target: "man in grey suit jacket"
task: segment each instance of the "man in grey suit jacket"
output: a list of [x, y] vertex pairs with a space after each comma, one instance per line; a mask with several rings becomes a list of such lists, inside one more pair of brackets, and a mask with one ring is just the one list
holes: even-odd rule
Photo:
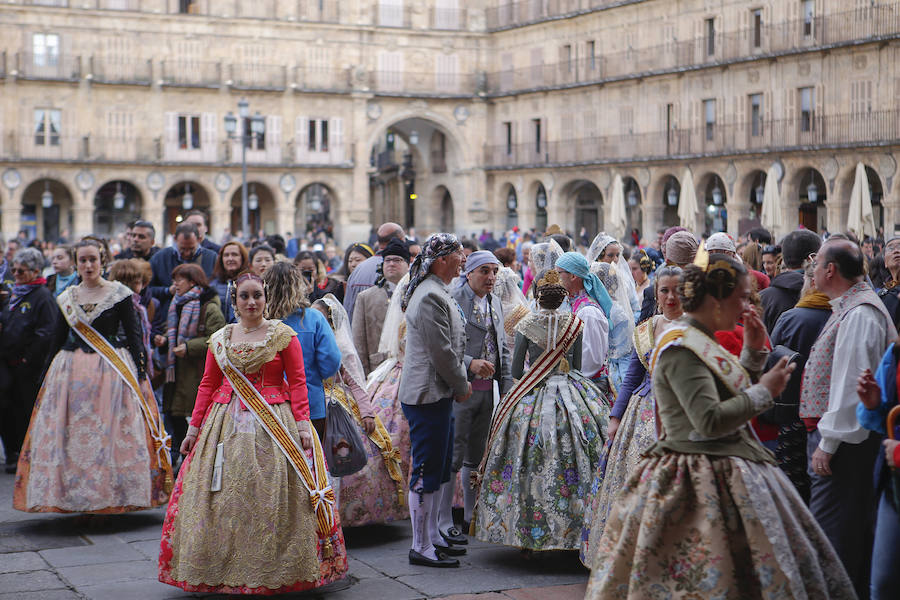
[[465, 265], [465, 283], [450, 291], [467, 319], [465, 325], [467, 340], [464, 357], [464, 363], [473, 391], [467, 403], [454, 405], [454, 446], [451, 481], [447, 495], [442, 489], [441, 506], [438, 523], [442, 537], [454, 543], [466, 543], [466, 538], [452, 525], [452, 502], [455, 474], [459, 473], [464, 496], [464, 522], [470, 521], [475, 502], [475, 492], [470, 483], [471, 473], [478, 468], [484, 454], [490, 428], [494, 404], [494, 385], [498, 385], [498, 391], [503, 395], [512, 385], [511, 358], [505, 334], [501, 300], [491, 294], [501, 262], [491, 252], [483, 250], [468, 255]]
[[407, 326], [406, 351], [399, 389], [399, 398], [410, 429], [411, 453], [409, 504], [413, 533], [412, 547], [409, 553], [410, 564], [440, 567], [458, 567], [459, 561], [450, 556], [465, 554], [464, 549], [454, 547], [440, 537], [437, 521], [439, 493], [450, 484], [453, 437], [453, 401], [465, 402], [472, 393], [463, 361], [466, 339], [463, 314], [446, 287], [459, 272], [462, 256], [458, 240], [451, 234], [440, 233], [430, 236], [410, 270], [410, 280], [401, 305], [404, 309]]

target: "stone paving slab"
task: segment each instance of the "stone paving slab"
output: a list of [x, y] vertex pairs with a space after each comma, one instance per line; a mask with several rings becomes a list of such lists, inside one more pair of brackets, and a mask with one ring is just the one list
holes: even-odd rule
[[586, 593], [587, 583], [579, 583], [570, 585], [534, 588], [508, 590], [504, 592], [506, 596], [514, 600], [583, 600]]
[[158, 560], [160, 549], [160, 540], [158, 535], [156, 540], [150, 540], [134, 542], [129, 543], [128, 545], [139, 552], [148, 559], [156, 563]]
[[68, 587], [59, 577], [56, 573], [48, 570], [35, 571], [0, 574], [0, 590], [6, 593], [11, 592], [21, 592], [60, 589], [64, 589]]
[[147, 580], [156, 581], [158, 577], [157, 563], [147, 560], [140, 561], [94, 564], [57, 568], [57, 571], [61, 577], [77, 588], [96, 584], [97, 582], [110, 583]]
[[466, 569], [462, 567], [458, 569], [430, 569], [426, 574], [404, 576], [397, 578], [397, 580], [419, 591], [427, 597], [436, 597], [453, 594], [475, 593], [504, 590], [522, 585], [521, 579], [502, 574], [476, 569]]
[[121, 583], [105, 583], [101, 585], [77, 587], [79, 593], [89, 600], [166, 600], [176, 598], [196, 598], [200, 596], [183, 591], [176, 587], [165, 584], [158, 581], [148, 581], [142, 581]]
[[[34, 552], [23, 552], [19, 553], [8, 553], [0, 555], [0, 573], [17, 572], [31, 571], [48, 569], [48, 565], [38, 553]], [[5, 591], [0, 588], [0, 592]]]
[[66, 548], [41, 551], [41, 556], [54, 567], [66, 567], [83, 565], [100, 564], [146, 560], [145, 556], [124, 542], [118, 541], [76, 548]]
[[0, 600], [81, 600], [81, 596], [69, 589], [61, 589], [57, 590], [47, 590], [28, 592], [22, 592], [4, 593], [0, 592]]
[[[0, 522], [0, 553], [14, 553], [85, 545], [89, 543], [71, 527], [66, 525], [64, 520], [56, 519], [45, 520], [42, 515], [30, 515], [29, 519], [6, 523]], [[28, 513], [19, 513], [24, 515]]]

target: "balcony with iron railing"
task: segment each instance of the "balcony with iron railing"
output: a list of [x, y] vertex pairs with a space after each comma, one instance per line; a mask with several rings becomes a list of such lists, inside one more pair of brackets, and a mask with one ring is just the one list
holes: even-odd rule
[[442, 73], [431, 71], [418, 72], [404, 71], [371, 71], [369, 75], [369, 86], [372, 91], [385, 95], [448, 96], [470, 96], [475, 93], [479, 78], [477, 74], [469, 73]]
[[15, 72], [10, 74], [22, 79], [48, 80], [55, 81], [79, 81], [81, 74], [81, 56], [42, 54], [35, 55], [31, 52], [18, 52], [16, 56]]
[[683, 41], [671, 40], [658, 45], [587, 57], [556, 63], [548, 63], [488, 73], [488, 88], [491, 94], [505, 94], [535, 89], [584, 85], [674, 71], [678, 71], [751, 60], [849, 44], [900, 38], [900, 2], [892, 5], [867, 7], [814, 18], [792, 20], [729, 32], [717, 32], [713, 37], [703, 36]]
[[676, 128], [666, 131], [589, 137], [537, 143], [503, 144], [486, 146], [484, 160], [487, 167], [492, 169], [650, 161], [710, 156], [722, 156], [777, 151], [808, 150], [848, 147], [864, 147], [900, 144], [900, 109], [824, 116], [810, 115], [786, 119], [759, 121], [754, 129], [751, 122], [720, 124], [695, 128]]
[[488, 31], [497, 31], [535, 24], [544, 21], [575, 16], [595, 11], [648, 1], [646, 0], [523, 0], [516, 2], [504, 2], [486, 9], [486, 26]]
[[456, 8], [433, 6], [430, 10], [430, 20], [431, 28], [435, 30], [462, 30], [467, 28], [468, 11], [463, 8]]
[[200, 87], [218, 87], [223, 83], [222, 73], [223, 65], [219, 62], [214, 62], [175, 59], [160, 61], [161, 71], [161, 84], [171, 86]]
[[225, 83], [236, 89], [245, 90], [259, 90], [282, 91], [287, 87], [287, 68], [282, 65], [266, 65], [251, 63], [234, 63], [229, 65], [230, 79]]
[[381, 27], [411, 28], [412, 24], [412, 7], [405, 4], [396, 4], [379, 3], [374, 6], [375, 16], [374, 22]]
[[152, 84], [152, 77], [153, 73], [151, 60], [131, 59], [116, 57], [93, 56], [89, 58], [86, 77], [95, 83], [120, 84], [148, 85]]

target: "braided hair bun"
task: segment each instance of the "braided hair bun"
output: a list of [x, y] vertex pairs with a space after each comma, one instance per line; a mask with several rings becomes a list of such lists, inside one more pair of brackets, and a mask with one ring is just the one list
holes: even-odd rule
[[685, 312], [695, 312], [699, 309], [707, 295], [719, 300], [727, 298], [731, 295], [737, 286], [741, 277], [746, 277], [748, 273], [745, 267], [735, 259], [725, 254], [715, 253], [708, 256], [708, 264], [705, 268], [695, 264], [688, 265], [684, 268], [681, 280], [678, 287], [678, 292]]
[[558, 272], [554, 270], [550, 270], [537, 282], [536, 291], [536, 298], [539, 306], [544, 309], [556, 309], [560, 306], [567, 295], [567, 290], [561, 283]]

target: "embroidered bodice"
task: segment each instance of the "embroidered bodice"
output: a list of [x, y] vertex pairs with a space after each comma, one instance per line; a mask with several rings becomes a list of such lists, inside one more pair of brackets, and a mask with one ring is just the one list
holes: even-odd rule
[[245, 374], [257, 373], [261, 367], [272, 360], [276, 354], [286, 348], [294, 334], [293, 330], [279, 321], [268, 321], [266, 336], [263, 339], [255, 342], [246, 342], [232, 343], [231, 337], [235, 324], [227, 324], [222, 335], [228, 357], [234, 365]]

